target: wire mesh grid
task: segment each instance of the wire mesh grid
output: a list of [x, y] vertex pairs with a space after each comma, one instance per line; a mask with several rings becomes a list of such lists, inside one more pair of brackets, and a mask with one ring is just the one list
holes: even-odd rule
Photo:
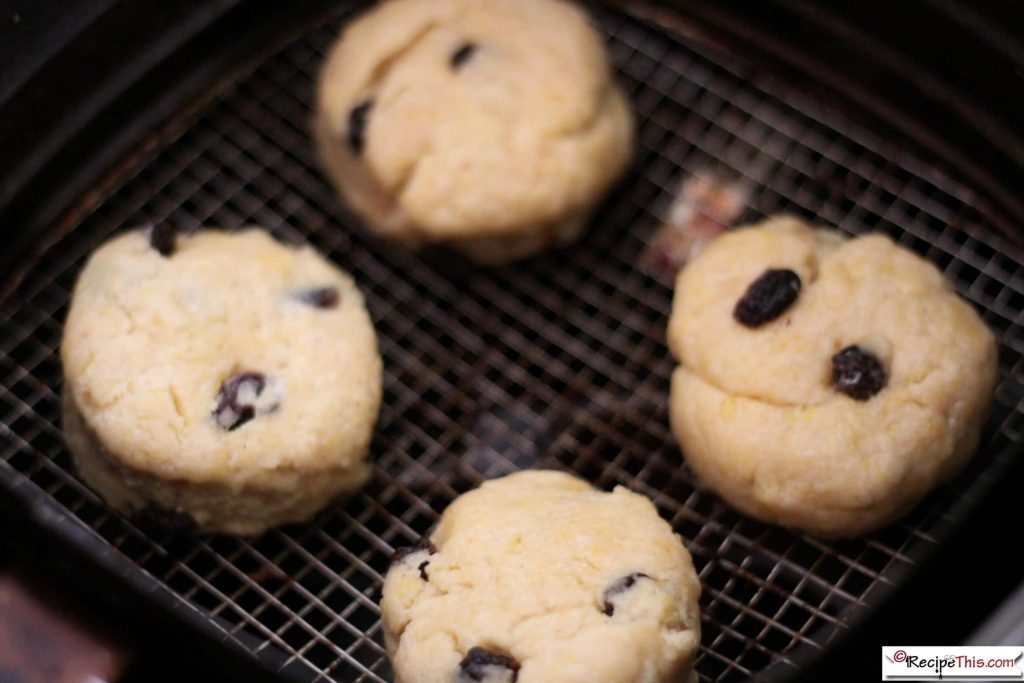
[[[1024, 435], [1023, 332], [1024, 254], [991, 228], [993, 219], [974, 193], [880, 143], [865, 132], [814, 102], [745, 75], [723, 57], [611, 8], [593, 7], [639, 118], [639, 149], [634, 171], [604, 204], [589, 235], [574, 248], [499, 270], [480, 271], [441, 253], [412, 254], [381, 243], [358, 227], [319, 174], [307, 133], [314, 76], [338, 24], [350, 15], [347, 4], [297, 40], [262, 60], [197, 114], [168, 126], [161, 146], [125, 174], [34, 262], [21, 286], [0, 306], [0, 407], [3, 461], [98, 535], [272, 666], [306, 680], [390, 680], [376, 604], [391, 550], [421, 537], [455, 496], [487, 478], [535, 465], [567, 468], [606, 488], [621, 483], [648, 495], [687, 542], [702, 580], [703, 643], [696, 665], [703, 681], [743, 680], [765, 669], [796, 670], [798, 652], [826, 648], [956, 521], [953, 502], [976, 495], [977, 485]], [[786, 210], [856, 233], [881, 229], [936, 262], [1000, 335], [1003, 381], [982, 452], [964, 477], [930, 498], [904, 520], [865, 539], [833, 544], [752, 522], [729, 509], [697, 483], [681, 459], [667, 426], [668, 383], [673, 364], [663, 342], [672, 291], [637, 266], [682, 177], [712, 167], [743, 180], [751, 190], [744, 220]], [[385, 397], [373, 449], [377, 473], [363, 492], [305, 525], [272, 531], [256, 540], [149, 536], [105, 505], [76, 478], [58, 428], [61, 375], [57, 352], [71, 287], [87, 255], [116, 229], [165, 220], [181, 229], [261, 223], [283, 238], [305, 238], [357, 277], [375, 321], [385, 362]]]

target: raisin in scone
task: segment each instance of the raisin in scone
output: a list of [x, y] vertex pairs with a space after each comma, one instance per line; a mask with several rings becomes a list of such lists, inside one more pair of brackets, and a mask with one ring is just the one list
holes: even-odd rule
[[556, 471], [526, 471], [488, 482], [455, 500], [445, 511], [433, 533], [416, 546], [397, 551], [383, 586], [382, 611], [385, 639], [397, 683], [594, 683], [679, 683], [689, 680], [693, 658], [699, 644], [699, 581], [684, 545], [647, 498], [619, 486], [611, 493], [597, 490], [578, 478]]
[[972, 455], [991, 404], [998, 373], [995, 338], [973, 308], [959, 298], [935, 266], [878, 233], [849, 240], [834, 231], [813, 228], [790, 217], [779, 217], [723, 235], [683, 269], [677, 281], [667, 342], [680, 363], [672, 378], [671, 422], [685, 458], [701, 479], [733, 505], [753, 517], [832, 538], [863, 534], [900, 517], [936, 486], [957, 474]]
[[509, 262], [550, 247], [567, 244], [579, 237], [595, 204], [629, 164], [633, 145], [633, 120], [628, 103], [614, 81], [602, 40], [579, 8], [561, 0], [389, 0], [349, 24], [331, 51], [320, 75], [315, 133], [323, 163], [342, 196], [376, 231], [412, 246], [443, 241], [487, 265]]
[[233, 234], [212, 230], [177, 237], [164, 226], [122, 234], [96, 250], [81, 273], [73, 293], [61, 350], [64, 371], [63, 422], [65, 437], [82, 477], [116, 509], [177, 528], [250, 535], [279, 524], [306, 520], [334, 497], [357, 490], [369, 475], [367, 452], [381, 397], [382, 368], [373, 326], [353, 280], [309, 247], [293, 248], [280, 244], [262, 230], [249, 229]]

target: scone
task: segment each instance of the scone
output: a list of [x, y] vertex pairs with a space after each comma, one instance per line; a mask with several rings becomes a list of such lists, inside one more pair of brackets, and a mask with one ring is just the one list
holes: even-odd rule
[[880, 234], [848, 239], [833, 231], [813, 228], [794, 218], [779, 217], [722, 235], [679, 273], [668, 334], [669, 346], [681, 363], [672, 377], [671, 424], [687, 461], [701, 479], [733, 506], [761, 520], [800, 529], [828, 538], [860, 535], [895, 520], [922, 499], [932, 488], [957, 474], [973, 454], [992, 401], [998, 371], [995, 338], [971, 306], [961, 300], [934, 266]]
[[334, 497], [356, 490], [368, 476], [367, 452], [381, 397], [382, 368], [373, 326], [354, 281], [309, 247], [293, 248], [281, 245], [260, 229], [249, 229], [233, 234], [213, 230], [177, 237], [164, 226], [122, 234], [93, 253], [75, 285], [61, 349], [64, 370], [63, 423], [65, 437], [81, 476], [116, 509], [177, 528], [250, 535], [279, 524], [306, 520]]
[[526, 471], [495, 480], [459, 497], [447, 508], [433, 533], [416, 546], [397, 551], [383, 586], [382, 611], [385, 640], [397, 683], [657, 683], [690, 681], [692, 661], [699, 644], [699, 581], [684, 545], [647, 498], [621, 487], [607, 494], [568, 474], [552, 471]]
[[633, 120], [627, 101], [614, 82], [603, 42], [579, 8], [561, 0], [393, 0], [381, 3], [348, 26], [330, 52], [319, 80], [315, 134], [323, 164], [343, 197], [377, 232], [412, 246], [443, 241], [485, 264], [505, 263], [578, 238], [597, 202], [628, 165], [633, 148]]

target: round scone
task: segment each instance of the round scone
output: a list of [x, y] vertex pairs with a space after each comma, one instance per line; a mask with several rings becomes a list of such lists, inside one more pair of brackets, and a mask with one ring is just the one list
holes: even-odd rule
[[334, 497], [356, 490], [370, 474], [366, 456], [381, 397], [382, 369], [373, 326], [354, 281], [309, 247], [293, 248], [280, 244], [262, 230], [248, 229], [232, 234], [214, 230], [178, 237], [164, 227], [128, 232], [108, 242], [92, 255], [76, 283], [60, 349], [64, 368], [63, 420], [65, 437], [82, 477], [116, 509], [176, 527], [249, 535], [279, 524], [306, 520]]
[[579, 8], [561, 0], [390, 0], [379, 5], [350, 24], [330, 52], [319, 79], [315, 134], [323, 164], [343, 197], [376, 231], [412, 246], [443, 241], [484, 264], [502, 264], [577, 239], [597, 201], [627, 167], [633, 150], [633, 118], [626, 100], [614, 81], [603, 42]]
[[621, 487], [608, 494], [569, 474], [552, 471], [526, 471], [488, 482], [453, 501], [430, 536], [415, 547], [398, 549], [385, 579], [381, 606], [386, 644], [397, 683], [656, 683], [689, 681], [693, 657], [699, 644], [699, 582], [687, 550], [647, 498]]
[[973, 454], [991, 404], [998, 375], [994, 337], [971, 306], [959, 298], [935, 266], [879, 234], [847, 239], [834, 231], [815, 229], [791, 217], [778, 217], [724, 234], [685, 267], [678, 277], [668, 335], [669, 346], [681, 363], [672, 377], [671, 422], [686, 459], [700, 478], [732, 505], [754, 517], [827, 537], [848, 537], [865, 533], [900, 517], [937, 485], [957, 474]]

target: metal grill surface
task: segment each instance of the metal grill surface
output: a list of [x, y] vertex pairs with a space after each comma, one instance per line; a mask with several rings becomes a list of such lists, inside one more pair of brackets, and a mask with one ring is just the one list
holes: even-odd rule
[[[181, 114], [122, 166], [41, 248], [21, 285], [0, 305], [0, 432], [3, 463], [162, 585], [273, 666], [307, 680], [388, 681], [377, 604], [391, 549], [420, 538], [454, 497], [486, 478], [533, 466], [565, 467], [606, 488], [623, 483], [649, 496], [687, 542], [703, 582], [703, 645], [696, 665], [703, 681], [739, 681], [768, 668], [781, 675], [856, 623], [957, 521], [957, 505], [970, 500], [1023, 436], [1024, 253], [996, 232], [984, 199], [811, 100], [746, 73], [720, 54], [609, 8], [594, 8], [639, 119], [639, 151], [633, 172], [605, 203], [585, 240], [573, 248], [502, 269], [482, 271], [428, 253], [421, 257], [376, 241], [347, 213], [319, 173], [307, 132], [315, 75], [326, 47], [350, 9], [346, 6], [279, 51], [261, 55], [203, 105]], [[750, 190], [744, 221], [785, 210], [855, 233], [881, 229], [936, 263], [1000, 336], [1003, 381], [980, 455], [966, 474], [895, 525], [859, 541], [828, 543], [750, 521], [730, 510], [693, 480], [667, 428], [668, 379], [673, 366], [663, 342], [672, 291], [637, 267], [682, 178], [711, 168], [743, 181]], [[70, 290], [86, 256], [117, 229], [165, 220], [182, 230], [259, 223], [285, 239], [305, 238], [357, 277], [376, 323], [385, 362], [385, 397], [373, 449], [377, 473], [363, 492], [305, 525], [276, 530], [256, 539], [151, 537], [108, 508], [76, 478], [59, 431], [59, 343]]]

